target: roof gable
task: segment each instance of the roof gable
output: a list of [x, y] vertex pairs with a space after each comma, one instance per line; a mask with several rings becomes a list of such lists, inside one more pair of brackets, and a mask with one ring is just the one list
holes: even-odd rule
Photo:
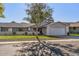
[[70, 25], [62, 22], [55, 22], [53, 23], [48, 24], [50, 25], [61, 24], [66, 26]]

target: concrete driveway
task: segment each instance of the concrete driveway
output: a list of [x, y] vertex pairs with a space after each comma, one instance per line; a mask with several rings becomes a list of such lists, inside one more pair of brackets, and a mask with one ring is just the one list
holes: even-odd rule
[[79, 39], [79, 36], [58, 36], [59, 38], [70, 39]]

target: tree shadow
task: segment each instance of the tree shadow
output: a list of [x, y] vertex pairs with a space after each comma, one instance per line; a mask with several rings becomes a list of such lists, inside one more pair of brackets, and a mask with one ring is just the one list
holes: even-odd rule
[[[62, 46], [59, 44], [53, 44], [45, 42], [42, 43], [44, 44], [39, 44], [38, 42], [36, 43], [31, 43], [27, 46], [29, 47], [23, 48], [20, 50], [18, 51], [22, 53], [22, 55], [20, 53], [20, 56], [24, 55], [25, 54], [27, 56], [67, 56], [71, 55], [60, 48], [63, 47], [68, 48], [70, 47]], [[25, 42], [24, 45], [26, 46]], [[70, 44], [69, 46], [71, 46]], [[58, 46], [60, 47], [57, 47]]]

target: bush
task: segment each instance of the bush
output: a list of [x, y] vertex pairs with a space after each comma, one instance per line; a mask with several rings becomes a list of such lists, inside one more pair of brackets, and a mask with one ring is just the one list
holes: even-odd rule
[[16, 32], [13, 32], [13, 35], [16, 35]]

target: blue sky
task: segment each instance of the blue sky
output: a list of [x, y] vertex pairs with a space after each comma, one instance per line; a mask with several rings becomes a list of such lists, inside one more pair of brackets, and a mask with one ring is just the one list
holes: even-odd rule
[[[48, 4], [50, 8], [52, 8], [54, 10], [52, 18], [53, 16], [54, 20], [54, 21], [58, 21], [67, 22], [74, 22], [79, 21], [79, 4], [76, 3], [76, 4], [69, 3], [71, 4], [65, 3], [66, 4], [62, 3], [58, 4], [59, 3], [50, 3], [52, 4]], [[5, 5], [4, 3], [5, 10], [4, 15], [7, 17], [3, 19], [1, 17], [0, 20], [1, 18], [0, 22], [9, 22], [13, 21], [20, 22], [27, 22], [21, 19], [24, 19], [22, 18], [26, 16], [25, 9], [27, 8], [24, 3], [15, 3], [17, 4], [13, 3], [6, 3]]]

